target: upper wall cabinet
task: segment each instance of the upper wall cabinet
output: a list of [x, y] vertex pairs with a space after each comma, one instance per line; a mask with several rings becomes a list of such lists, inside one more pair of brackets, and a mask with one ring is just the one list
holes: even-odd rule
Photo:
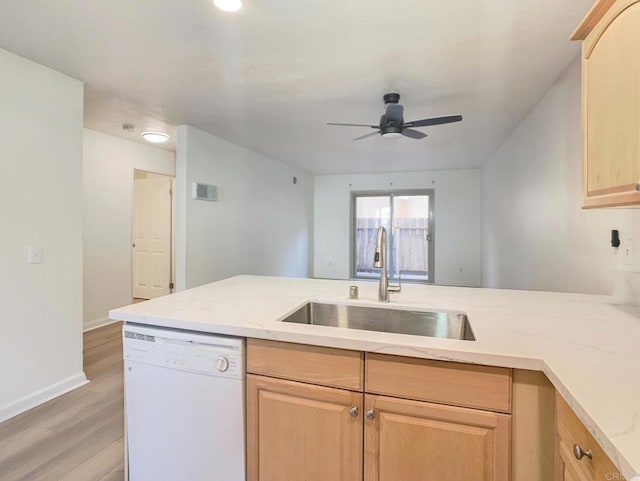
[[571, 40], [582, 40], [582, 106], [584, 147], [583, 172], [584, 204], [585, 208], [618, 206], [640, 204], [640, 157], [640, 0], [598, 0], [573, 34]]

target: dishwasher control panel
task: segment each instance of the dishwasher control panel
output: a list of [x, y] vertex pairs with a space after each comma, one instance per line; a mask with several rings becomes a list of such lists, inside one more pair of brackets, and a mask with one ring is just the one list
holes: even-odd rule
[[185, 333], [181, 331], [161, 331], [153, 328], [125, 325], [123, 329], [123, 348], [125, 360], [139, 362], [221, 377], [240, 379], [244, 377], [244, 340], [240, 339], [215, 336], [198, 333]]

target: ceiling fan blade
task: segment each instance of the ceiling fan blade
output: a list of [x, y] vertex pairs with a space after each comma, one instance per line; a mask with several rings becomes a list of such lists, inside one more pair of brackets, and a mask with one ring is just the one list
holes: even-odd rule
[[421, 139], [427, 137], [427, 134], [424, 133], [417, 130], [410, 129], [406, 128], [405, 127], [402, 131], [402, 135], [410, 138], [417, 139]]
[[370, 133], [358, 137], [353, 139], [353, 141], [355, 141], [363, 139], [374, 136], [375, 135], [379, 135], [380, 132], [378, 131]]
[[391, 103], [386, 105], [386, 120], [389, 121], [397, 122], [399, 123], [403, 121], [403, 106], [399, 104]]
[[379, 129], [379, 126], [375, 126], [363, 124], [359, 124], [339, 123], [333, 123], [329, 122], [331, 123], [327, 123], [327, 125], [336, 126], [341, 126], [360, 127], [366, 127], [370, 128]]
[[455, 115], [453, 116], [448, 116], [432, 118], [408, 122], [404, 123], [405, 127], [421, 127], [451, 123], [460, 121], [463, 119], [461, 115]]

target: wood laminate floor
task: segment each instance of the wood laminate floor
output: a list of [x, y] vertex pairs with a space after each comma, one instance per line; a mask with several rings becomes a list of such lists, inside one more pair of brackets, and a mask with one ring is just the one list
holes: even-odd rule
[[121, 323], [116, 323], [84, 333], [84, 369], [90, 383], [0, 424], [0, 481], [122, 481], [124, 477], [123, 467], [124, 459], [123, 429], [124, 417]]

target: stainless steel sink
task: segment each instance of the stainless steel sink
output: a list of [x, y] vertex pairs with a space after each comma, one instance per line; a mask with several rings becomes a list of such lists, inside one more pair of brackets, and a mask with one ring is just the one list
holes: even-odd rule
[[374, 331], [463, 340], [476, 341], [466, 313], [458, 311], [417, 311], [323, 303], [316, 303], [312, 302], [305, 305], [285, 319], [285, 322]]

